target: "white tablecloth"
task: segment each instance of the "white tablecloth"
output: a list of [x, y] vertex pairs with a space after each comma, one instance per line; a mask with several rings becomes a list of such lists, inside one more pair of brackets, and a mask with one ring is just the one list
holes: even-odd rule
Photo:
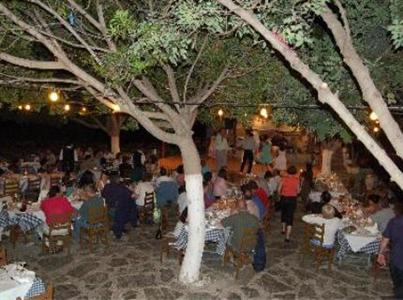
[[24, 269], [22, 276], [15, 276], [15, 274], [12, 270], [17, 266], [15, 264], [11, 264], [6, 266], [0, 270], [0, 299], [8, 300], [7, 299], [13, 300], [20, 296], [22, 300], [23, 299], [33, 284], [35, 277], [35, 273], [31, 271]]
[[343, 233], [351, 248], [353, 252], [357, 252], [364, 247], [380, 238], [379, 235], [373, 234], [375, 235], [365, 235], [353, 234]]

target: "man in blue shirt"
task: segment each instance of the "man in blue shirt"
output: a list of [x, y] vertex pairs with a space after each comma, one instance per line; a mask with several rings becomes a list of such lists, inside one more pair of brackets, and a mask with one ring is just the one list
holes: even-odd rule
[[386, 266], [386, 261], [385, 254], [389, 245], [390, 249], [390, 271], [394, 287], [394, 291], [395, 299], [403, 299], [403, 203], [395, 203], [395, 209], [396, 217], [392, 218], [389, 222], [383, 234], [383, 238], [382, 239], [377, 261], [381, 266]]
[[120, 183], [120, 178], [116, 175], [111, 175], [110, 178], [110, 182], [103, 188], [102, 194], [111, 213], [113, 218], [113, 226], [112, 228], [115, 235], [116, 239], [120, 239], [125, 231], [125, 224], [130, 222], [133, 228], [137, 226], [137, 207], [135, 201], [133, 197], [133, 192], [126, 186], [122, 183]]

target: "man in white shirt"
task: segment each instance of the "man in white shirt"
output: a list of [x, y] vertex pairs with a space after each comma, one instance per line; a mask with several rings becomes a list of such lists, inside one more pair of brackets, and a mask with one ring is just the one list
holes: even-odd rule
[[143, 177], [145, 178], [137, 184], [134, 191], [136, 198], [136, 202], [137, 206], [144, 206], [144, 202], [146, 193], [154, 193], [154, 188], [151, 182], [151, 178], [149, 174], [147, 174]]
[[226, 131], [225, 129], [221, 129], [217, 135], [215, 141], [216, 162], [216, 171], [218, 172], [222, 167], [226, 167], [227, 165], [227, 153], [229, 149], [228, 142], [226, 136]]

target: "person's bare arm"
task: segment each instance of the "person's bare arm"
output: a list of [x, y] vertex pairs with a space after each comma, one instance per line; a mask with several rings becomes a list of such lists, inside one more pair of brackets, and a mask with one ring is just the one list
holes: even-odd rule
[[380, 248], [377, 259], [377, 263], [382, 266], [385, 266], [386, 264], [386, 259], [385, 254], [387, 250], [388, 246], [390, 242], [390, 239], [383, 236], [380, 244]]

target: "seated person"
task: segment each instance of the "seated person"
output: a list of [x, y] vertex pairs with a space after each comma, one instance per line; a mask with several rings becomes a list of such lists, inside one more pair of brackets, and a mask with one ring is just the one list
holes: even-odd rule
[[238, 201], [238, 212], [224, 219], [223, 219], [222, 223], [224, 227], [230, 227], [232, 231], [231, 237], [229, 241], [229, 244], [236, 253], [240, 251], [241, 242], [243, 235], [245, 229], [250, 228], [256, 229], [256, 233], [259, 228], [259, 220], [253, 215], [249, 213], [246, 209], [246, 205], [244, 201]]
[[156, 180], [156, 183], [157, 187], [161, 182], [169, 182], [174, 181], [173, 178], [167, 175], [167, 170], [163, 167], [161, 167], [160, 170], [159, 175]]
[[228, 188], [226, 180], [227, 180], [227, 172], [225, 168], [221, 168], [218, 173], [213, 185], [213, 194], [216, 199], [220, 199], [221, 197], [225, 196], [226, 193]]
[[302, 218], [304, 222], [312, 224], [316, 224], [320, 225], [325, 224], [323, 246], [325, 247], [332, 248], [334, 244], [337, 231], [342, 228], [342, 221], [335, 216], [336, 209], [329, 204], [325, 204], [322, 208], [322, 214], [317, 216], [307, 215]]
[[269, 207], [269, 200], [268, 196], [264, 190], [264, 189], [259, 187], [256, 182], [252, 180], [248, 184], [253, 194], [254, 195], [258, 197], [264, 205], [266, 209], [267, 208]]
[[202, 159], [201, 160], [202, 173], [203, 177], [206, 173], [210, 172], [211, 174], [211, 172], [207, 163], [206, 160]]
[[151, 174], [145, 174], [143, 180], [137, 183], [134, 192], [136, 199], [136, 203], [138, 207], [143, 207], [144, 205], [144, 201], [146, 193], [154, 193], [154, 187], [151, 182]]
[[205, 209], [206, 209], [212, 205], [214, 204], [215, 200], [214, 196], [210, 193], [209, 189], [210, 185], [209, 182], [207, 182], [203, 180], [203, 191], [204, 201]]
[[370, 215], [370, 217], [377, 225], [378, 229], [380, 232], [384, 232], [388, 223], [391, 219], [395, 217], [395, 214], [392, 208], [390, 208], [388, 203], [385, 204], [383, 208], [381, 205], [381, 200], [380, 196], [375, 194], [372, 194], [367, 197], [368, 203], [367, 211]]
[[79, 240], [81, 227], [85, 227], [88, 226], [89, 210], [91, 208], [100, 208], [104, 207], [104, 200], [97, 192], [95, 184], [86, 184], [82, 189], [81, 194], [81, 198], [84, 202], [78, 211], [78, 217], [74, 220], [73, 235], [73, 239]]
[[246, 184], [245, 184], [241, 186], [241, 189], [246, 206], [249, 213], [255, 216], [260, 220], [260, 214], [259, 209], [256, 204], [252, 201], [252, 193], [248, 185]]
[[93, 172], [89, 170], [87, 170], [83, 172], [79, 178], [78, 183], [78, 188], [80, 189], [87, 185], [94, 184], [95, 184], [96, 180], [95, 181], [95, 176]]
[[185, 185], [185, 180], [184, 169], [183, 165], [179, 165], [176, 169], [176, 174], [175, 179], [178, 186], [179, 187], [181, 187]]
[[[319, 202], [312, 202], [310, 205], [310, 209], [313, 214], [320, 214], [322, 211], [323, 206], [327, 204], [331, 205], [330, 203], [332, 199], [332, 198], [331, 194], [327, 191], [323, 191], [320, 197], [321, 201]], [[335, 209], [335, 216], [340, 219], [342, 219], [342, 216], [340, 212], [333, 206]]]
[[41, 202], [41, 209], [44, 213], [46, 218], [46, 223], [48, 224], [52, 222], [51, 215], [69, 214], [73, 214], [75, 210], [70, 203], [67, 198], [63, 196], [60, 190], [59, 186], [52, 186], [49, 191], [48, 198], [47, 198]]
[[115, 174], [115, 175], [110, 176], [110, 183], [106, 185], [103, 191], [102, 190], [102, 195], [105, 199], [106, 205], [108, 206], [109, 212], [113, 219], [113, 224], [112, 229], [116, 238], [116, 239], [120, 239], [125, 231], [125, 224], [130, 222], [133, 228], [137, 226], [137, 207], [131, 191], [126, 185], [120, 182], [119, 176]]
[[185, 186], [181, 186], [180, 188], [179, 186], [178, 192], [179, 194], [177, 202], [178, 202], [179, 215], [181, 215], [185, 208], [187, 208], [188, 204], [188, 200], [186, 191]]
[[133, 169], [130, 163], [129, 164], [130, 159], [131, 158], [125, 155], [124, 155], [122, 159], [122, 163], [119, 166], [119, 173], [121, 178], [131, 178], [133, 174]]
[[155, 190], [156, 195], [157, 205], [159, 207], [164, 207], [164, 206], [173, 202], [176, 202], [178, 198], [178, 187], [175, 181], [170, 177], [165, 174], [167, 174], [166, 169], [162, 168], [161, 168], [160, 172], [160, 176], [157, 180], [157, 186]]

